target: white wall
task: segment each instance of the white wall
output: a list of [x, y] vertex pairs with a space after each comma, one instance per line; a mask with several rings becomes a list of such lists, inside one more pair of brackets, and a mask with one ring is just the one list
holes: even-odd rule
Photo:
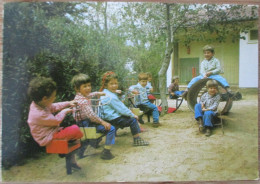
[[258, 41], [253, 42], [249, 42], [248, 39], [248, 35], [242, 34], [241, 35], [246, 37], [246, 40], [244, 40], [240, 39], [239, 58], [239, 87], [244, 88], [258, 88]]

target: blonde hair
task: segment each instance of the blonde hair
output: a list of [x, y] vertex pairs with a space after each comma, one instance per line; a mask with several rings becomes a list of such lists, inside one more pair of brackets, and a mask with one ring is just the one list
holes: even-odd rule
[[206, 87], [208, 88], [212, 87], [216, 87], [218, 90], [218, 82], [215, 80], [208, 80], [206, 83]]
[[147, 73], [140, 73], [138, 76], [138, 80], [140, 81], [141, 80], [148, 80], [148, 76]]

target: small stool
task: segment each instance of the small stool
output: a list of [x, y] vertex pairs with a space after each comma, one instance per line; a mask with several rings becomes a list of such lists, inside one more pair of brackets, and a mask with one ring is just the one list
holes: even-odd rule
[[71, 166], [71, 158], [73, 153], [74, 155], [74, 151], [76, 151], [81, 145], [80, 140], [76, 140], [72, 142], [70, 142], [66, 139], [55, 139], [51, 141], [51, 143], [46, 146], [46, 153], [50, 153], [59, 154], [60, 157], [65, 157], [66, 161], [66, 168], [67, 174], [71, 174], [72, 173]]
[[93, 146], [91, 147], [97, 148], [97, 147], [99, 143], [102, 139], [102, 137], [106, 134], [98, 133], [96, 131], [96, 127], [80, 127], [81, 132], [83, 133], [83, 137], [80, 140], [82, 145], [80, 149], [79, 148], [78, 157], [81, 158], [79, 159], [84, 158], [84, 153], [88, 145]]

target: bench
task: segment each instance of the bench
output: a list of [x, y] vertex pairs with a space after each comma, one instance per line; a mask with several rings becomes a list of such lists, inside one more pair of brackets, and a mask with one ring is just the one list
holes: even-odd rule
[[46, 147], [46, 153], [59, 154], [60, 157], [65, 157], [66, 163], [66, 171], [68, 175], [72, 173], [71, 158], [72, 156], [79, 147], [80, 149], [81, 144], [79, 140], [71, 141], [66, 140], [68, 139], [53, 139]]

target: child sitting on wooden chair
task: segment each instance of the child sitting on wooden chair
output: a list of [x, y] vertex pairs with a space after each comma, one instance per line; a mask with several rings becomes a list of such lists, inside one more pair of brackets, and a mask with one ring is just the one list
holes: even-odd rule
[[152, 110], [153, 120], [153, 126], [156, 127], [160, 126], [161, 125], [159, 122], [159, 114], [158, 109], [156, 105], [150, 102], [149, 103], [148, 97], [146, 92], [146, 88], [145, 88], [147, 84], [148, 77], [146, 73], [140, 73], [138, 76], [138, 84], [136, 85], [130, 86], [129, 91], [135, 94], [138, 94], [138, 99], [135, 100], [136, 105], [142, 107], [141, 109], [141, 111], [143, 107], [147, 108]]
[[[27, 122], [28, 122], [32, 136], [37, 143], [41, 146], [46, 146], [54, 140], [56, 139], [60, 139], [75, 140], [80, 139], [83, 135], [78, 126], [74, 125], [64, 128], [59, 126], [67, 114], [71, 113], [73, 111], [71, 107], [75, 106], [75, 101], [68, 101], [64, 102], [54, 103], [56, 96], [56, 89], [57, 91], [56, 83], [50, 78], [41, 77], [37, 77], [30, 82], [29, 86], [28, 93], [32, 100], [29, 113]], [[71, 159], [71, 167], [77, 169], [81, 169], [76, 162], [74, 153]], [[53, 114], [59, 112], [55, 115]]]
[[74, 76], [71, 82], [72, 85], [76, 92], [76, 95], [74, 99], [78, 104], [80, 113], [80, 117], [74, 117], [78, 123], [78, 121], [83, 121], [84, 126], [89, 127], [96, 127], [96, 132], [106, 134], [106, 140], [103, 152], [101, 154], [101, 158], [107, 160], [113, 159], [114, 157], [110, 151], [112, 145], [115, 144], [115, 127], [113, 126], [109, 123], [103, 120], [95, 114], [92, 109], [91, 104], [90, 98], [94, 97], [95, 96], [102, 96], [106, 94], [102, 92], [92, 92], [91, 94], [91, 81], [89, 76], [85, 74], [79, 74]]
[[184, 92], [185, 91], [180, 91], [179, 88], [179, 78], [178, 76], [174, 76], [172, 79], [172, 81], [169, 87], [168, 86], [169, 98], [171, 99], [175, 99], [181, 97]]
[[203, 133], [206, 128], [206, 132], [205, 134], [206, 136], [210, 136], [211, 134], [211, 129], [213, 126], [213, 120], [215, 116], [216, 118], [217, 113], [217, 109], [220, 102], [221, 97], [219, 93], [218, 92], [218, 82], [215, 80], [210, 80], [206, 82], [207, 92], [202, 95], [199, 103], [195, 105], [195, 119], [199, 121], [199, 131]]

